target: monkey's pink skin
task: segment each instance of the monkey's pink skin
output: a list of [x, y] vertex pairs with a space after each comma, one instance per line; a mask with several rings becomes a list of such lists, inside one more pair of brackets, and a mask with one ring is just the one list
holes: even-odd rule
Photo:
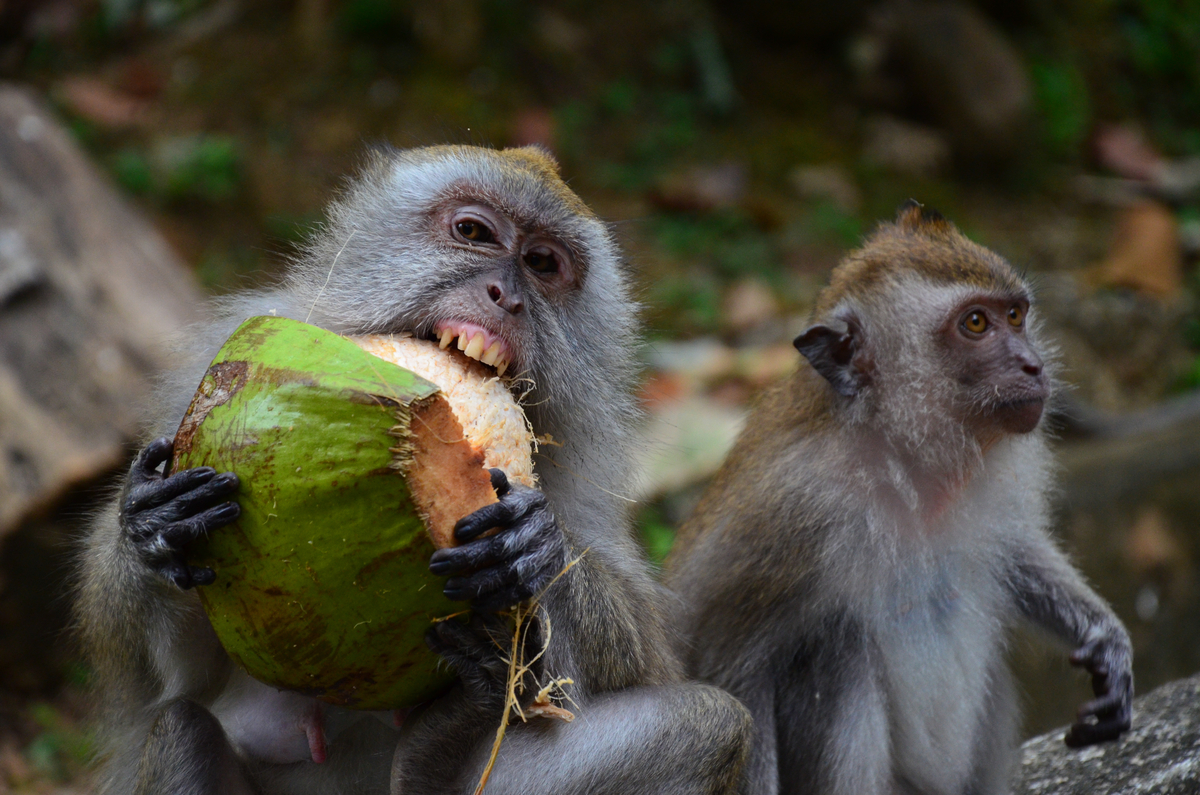
[[[420, 453], [416, 430], [451, 416], [435, 385], [361, 350], [355, 343], [319, 328], [283, 318], [259, 317], [248, 320], [230, 337], [211, 365], [176, 436], [174, 470], [206, 465], [239, 475], [241, 518], [216, 532], [189, 552], [189, 563], [214, 568], [216, 582], [197, 589], [214, 629], [229, 655], [255, 678], [276, 687], [299, 691], [333, 704], [376, 710], [409, 707], [437, 695], [454, 676], [425, 645], [424, 636], [432, 621], [462, 610], [442, 595], [443, 581], [427, 570], [434, 547], [404, 475]], [[439, 438], [452, 437], [465, 449], [458, 477], [483, 484], [483, 503], [477, 494], [440, 511], [458, 518], [495, 499], [480, 455], [462, 440], [462, 433], [442, 430]]]

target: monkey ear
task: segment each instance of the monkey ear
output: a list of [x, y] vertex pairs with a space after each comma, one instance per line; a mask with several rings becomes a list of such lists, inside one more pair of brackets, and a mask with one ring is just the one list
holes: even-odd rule
[[848, 320], [846, 332], [840, 332], [826, 325], [814, 325], [796, 338], [793, 344], [817, 372], [829, 382], [836, 392], [846, 397], [855, 397], [869, 381], [869, 375], [865, 360], [861, 326], [852, 320]]

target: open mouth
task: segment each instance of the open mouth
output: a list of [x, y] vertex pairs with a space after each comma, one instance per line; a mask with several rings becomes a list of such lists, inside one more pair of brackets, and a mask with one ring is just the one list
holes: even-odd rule
[[434, 333], [441, 349], [446, 349], [457, 340], [457, 348], [467, 356], [495, 368], [498, 375], [503, 376], [511, 363], [513, 356], [506, 343], [498, 336], [475, 324], [453, 321], [444, 321], [435, 325]]

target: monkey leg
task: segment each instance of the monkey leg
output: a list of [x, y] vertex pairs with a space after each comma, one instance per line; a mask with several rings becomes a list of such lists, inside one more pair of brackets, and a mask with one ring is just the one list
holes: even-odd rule
[[[542, 719], [510, 725], [487, 783], [486, 795], [642, 795], [715, 795], [734, 792], [745, 756], [751, 730], [749, 714], [736, 700], [720, 689], [694, 683], [642, 687], [601, 694], [576, 709], [573, 722]], [[455, 779], [446, 773], [445, 760], [430, 760], [427, 747], [418, 748], [402, 739], [393, 766], [393, 795], [424, 795], [428, 792], [473, 793], [490, 755], [493, 740], [491, 732], [471, 750], [462, 774]], [[435, 716], [420, 732], [435, 743], [439, 723]], [[440, 772], [441, 786], [433, 784]]]
[[138, 768], [134, 795], [255, 795], [256, 789], [250, 782], [239, 759], [216, 718], [206, 709], [186, 698], [177, 698], [162, 707], [153, 721]]
[[967, 795], [998, 795], [1009, 792], [1009, 786], [1017, 756], [1016, 752], [1019, 733], [1019, 717], [1018, 700], [1011, 674], [1004, 659], [994, 660], [989, 676], [990, 685], [984, 707], [975, 731], [974, 769], [966, 791]]
[[823, 621], [817, 633], [799, 643], [796, 654], [776, 679], [773, 716], [776, 728], [777, 790], [765, 779], [757, 783], [747, 778], [746, 795], [777, 792], [788, 795], [891, 795], [899, 789], [894, 779], [886, 684], [879, 662], [879, 654], [855, 620], [845, 616], [832, 616]]

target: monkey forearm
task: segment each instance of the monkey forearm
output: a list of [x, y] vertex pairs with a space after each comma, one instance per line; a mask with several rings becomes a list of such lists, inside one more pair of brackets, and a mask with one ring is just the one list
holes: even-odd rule
[[[86, 545], [77, 610], [85, 644], [107, 696], [141, 699], [158, 697], [150, 683], [162, 683], [164, 689], [187, 690], [188, 677], [180, 674], [224, 657], [204, 620], [195, 595], [175, 588], [142, 562], [119, 523], [116, 503], [96, 519]], [[169, 677], [163, 675], [163, 668], [177, 658], [191, 661]], [[185, 639], [188, 645], [186, 652], [178, 647]]]
[[1115, 739], [1131, 727], [1133, 690], [1132, 649], [1129, 635], [1115, 614], [1083, 581], [1058, 550], [1047, 541], [1020, 549], [1014, 557], [1009, 582], [1018, 607], [1027, 617], [1075, 646], [1069, 658], [1073, 665], [1083, 668], [1091, 675], [1094, 699], [1079, 707], [1076, 720], [1063, 739], [1068, 746], [1079, 747]]
[[539, 599], [549, 619], [549, 637], [545, 669], [548, 676], [574, 678], [576, 689], [584, 694], [622, 689], [637, 684], [662, 683], [674, 679], [667, 641], [649, 582], [624, 578], [603, 551], [592, 548]]
[[1091, 590], [1062, 554], [1048, 543], [1027, 546], [1014, 554], [1008, 584], [1017, 606], [1024, 617], [1071, 644], [1081, 644], [1100, 636], [1118, 635], [1128, 641], [1124, 628], [1109, 606]]

